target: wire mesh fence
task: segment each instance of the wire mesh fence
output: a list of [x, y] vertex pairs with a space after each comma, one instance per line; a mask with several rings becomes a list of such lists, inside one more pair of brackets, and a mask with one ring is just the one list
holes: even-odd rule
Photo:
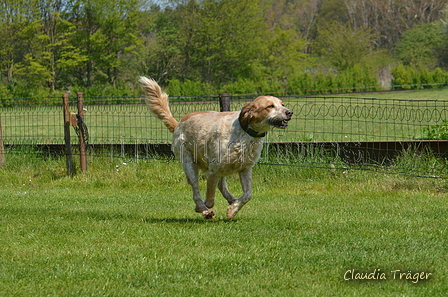
[[[265, 148], [259, 163], [268, 164], [326, 167], [331, 168], [353, 166], [367, 168], [397, 169], [401, 172], [427, 176], [445, 176], [447, 168], [447, 131], [448, 101], [440, 100], [405, 100], [345, 97], [309, 97], [290, 96], [281, 98], [286, 106], [295, 113], [286, 130], [274, 129], [270, 131], [265, 139]], [[171, 158], [170, 146], [172, 135], [161, 122], [152, 116], [143, 102], [143, 98], [84, 97], [84, 121], [88, 127], [89, 137], [88, 155], [92, 157], [105, 151], [112, 157]], [[21, 98], [2, 102], [0, 109], [4, 143], [7, 148], [6, 153], [12, 153], [20, 145], [39, 147], [51, 147], [52, 152], [63, 154], [64, 128], [62, 102], [62, 98]], [[184, 114], [194, 111], [220, 110], [219, 96], [207, 96], [205, 97], [170, 97], [170, 106], [173, 116], [179, 120]], [[247, 102], [252, 100], [255, 96], [231, 96], [230, 110], [237, 111]], [[71, 111], [76, 112], [76, 97], [70, 96]], [[71, 143], [76, 144], [78, 140], [75, 133], [71, 133]], [[423, 164], [422, 158], [426, 158], [432, 165]], [[400, 164], [406, 166], [399, 168]]]

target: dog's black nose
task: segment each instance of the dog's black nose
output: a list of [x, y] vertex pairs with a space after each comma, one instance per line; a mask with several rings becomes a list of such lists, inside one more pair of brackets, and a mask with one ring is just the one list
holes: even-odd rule
[[294, 113], [290, 110], [288, 110], [284, 113], [288, 116], [291, 117], [293, 114]]

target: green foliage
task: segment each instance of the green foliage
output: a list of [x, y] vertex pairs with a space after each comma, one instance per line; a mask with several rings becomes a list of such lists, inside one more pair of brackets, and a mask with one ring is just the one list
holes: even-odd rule
[[78, 92], [82, 92], [86, 96], [94, 96], [115, 97], [140, 97], [142, 93], [140, 89], [132, 89], [125, 85], [117, 84], [115, 87], [108, 84], [102, 85], [97, 85], [89, 87], [75, 85], [71, 87], [71, 90]]
[[405, 89], [426, 88], [430, 88], [434, 87], [430, 84], [442, 84], [447, 83], [448, 77], [448, 72], [444, 71], [439, 68], [432, 70], [425, 68], [418, 69], [412, 66], [406, 66], [400, 63], [392, 69], [393, 80], [393, 84], [396, 85], [396, 88]]
[[273, 37], [271, 38], [269, 48], [271, 49], [266, 64], [267, 68], [272, 70], [272, 76], [281, 80], [281, 79], [289, 76], [296, 71], [300, 71], [309, 67], [312, 66], [310, 56], [303, 52], [307, 45], [306, 41], [300, 38], [297, 32], [293, 30], [281, 30], [278, 26], [272, 33]]
[[135, 63], [139, 73], [143, 73], [148, 75], [162, 84], [167, 84], [170, 78], [176, 79], [175, 74], [178, 69], [181, 62], [180, 54], [181, 54], [183, 45], [179, 40], [179, 27], [177, 18], [169, 12], [164, 13], [159, 11], [154, 11], [151, 13], [142, 13], [139, 17], [139, 26], [144, 38], [142, 46], [138, 48], [138, 59], [131, 59], [131, 63]]
[[347, 7], [348, 7], [347, 3], [343, 0], [327, 0], [321, 2], [321, 7], [320, 5], [319, 13], [317, 16], [317, 29], [327, 28], [331, 28], [335, 25], [339, 25], [346, 24], [350, 20], [349, 13]]
[[413, 68], [406, 67], [402, 64], [400, 63], [399, 65], [393, 68], [392, 73], [392, 74], [394, 78], [393, 84], [403, 86], [402, 88], [410, 88], [410, 86], [404, 86], [410, 84], [413, 82], [413, 76], [415, 76], [413, 69]]
[[181, 80], [186, 79], [194, 80], [200, 78], [202, 82], [211, 83], [218, 85], [240, 77], [250, 77], [250, 64], [267, 56], [265, 40], [269, 40], [267, 25], [264, 18], [262, 7], [257, 0], [234, 0], [210, 1], [190, 1], [175, 12], [179, 22], [179, 41], [182, 45], [180, 53], [182, 64], [177, 66], [183, 70], [177, 74]]
[[408, 65], [413, 67], [434, 68], [438, 63], [438, 55], [440, 51], [446, 44], [448, 40], [448, 36], [443, 34], [439, 23], [423, 23], [416, 26], [412, 29], [405, 32], [397, 45], [396, 56], [404, 65]]
[[260, 90], [260, 85], [258, 85], [255, 81], [247, 79], [241, 78], [233, 82], [227, 84], [222, 87], [222, 90], [226, 92], [226, 93], [235, 94], [250, 94]]
[[439, 125], [433, 125], [429, 127], [426, 127], [422, 128], [422, 136], [418, 138], [420, 139], [429, 140], [448, 140], [448, 124], [447, 120], [443, 120]]
[[[109, 92], [126, 95], [140, 89], [137, 83], [138, 75], [151, 76], [165, 86], [172, 84], [170, 92], [176, 95], [196, 95], [222, 92], [243, 93], [265, 92], [284, 93], [290, 90], [323, 90], [354, 91], [366, 86], [378, 87], [374, 73], [391, 66], [390, 53], [394, 48], [380, 49], [381, 44], [390, 44], [393, 40], [382, 40], [385, 32], [369, 23], [378, 24], [370, 13], [376, 12], [378, 7], [362, 14], [356, 13], [360, 8], [343, 0], [313, 1], [205, 0], [169, 1], [169, 5], [160, 7], [157, 1], [81, 0], [64, 2], [48, 0], [6, 1], [0, 7], [0, 76], [0, 97], [53, 94], [78, 88], [90, 88], [89, 93], [99, 95]], [[396, 77], [397, 83], [428, 84], [442, 81], [445, 75], [440, 69], [433, 73], [435, 67], [447, 66], [445, 48], [448, 43], [446, 32], [437, 30], [447, 27], [439, 23], [420, 24], [407, 32], [398, 46], [396, 57], [406, 66], [412, 66], [419, 70], [408, 79], [404, 73]], [[428, 8], [428, 14], [437, 15], [438, 9]], [[388, 28], [398, 37], [403, 32]], [[366, 18], [359, 23], [358, 14]], [[408, 10], [398, 8], [398, 14]], [[391, 76], [384, 76], [381, 80], [389, 80]]]
[[214, 89], [208, 84], [202, 83], [198, 80], [192, 81], [187, 79], [182, 82], [178, 79], [174, 79], [169, 81], [169, 86], [167, 92], [171, 96], [191, 96], [204, 95], [215, 94]]
[[346, 93], [358, 91], [372, 91], [380, 89], [376, 75], [370, 68], [357, 64], [352, 68], [346, 69], [336, 74], [330, 72], [326, 74], [319, 72], [314, 74], [309, 72], [297, 72], [292, 75], [287, 86], [288, 92], [300, 94], [317, 94], [340, 93]]
[[370, 30], [363, 28], [358, 30], [354, 30], [348, 25], [339, 25], [338, 23], [334, 23], [328, 27], [319, 28], [318, 35], [315, 42], [316, 48], [318, 52], [327, 63], [338, 70], [342, 71], [353, 68], [357, 64], [363, 61], [372, 52], [374, 44], [373, 43], [374, 37]]

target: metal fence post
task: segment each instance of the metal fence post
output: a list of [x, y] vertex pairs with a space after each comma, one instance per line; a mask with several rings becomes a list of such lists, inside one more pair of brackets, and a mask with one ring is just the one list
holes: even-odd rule
[[64, 124], [64, 132], [65, 150], [66, 160], [67, 174], [69, 175], [73, 175], [73, 169], [72, 156], [70, 138], [70, 122], [69, 101], [69, 97], [68, 93], [64, 93], [62, 97], [63, 98], [63, 102]]
[[227, 93], [222, 93], [224, 94], [219, 94], [220, 110], [221, 112], [230, 111], [230, 95]]
[[86, 126], [83, 124], [84, 118], [83, 99], [82, 95], [84, 94], [82, 92], [78, 92], [77, 95], [77, 103], [78, 115], [81, 119], [78, 119], [79, 137], [80, 162], [82, 172], [86, 172], [87, 170], [86, 144], [85, 142], [87, 130], [86, 132], [84, 128]]

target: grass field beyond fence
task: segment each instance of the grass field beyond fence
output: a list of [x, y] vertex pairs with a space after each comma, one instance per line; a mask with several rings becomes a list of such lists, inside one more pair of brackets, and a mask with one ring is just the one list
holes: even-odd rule
[[[355, 165], [369, 170], [374, 167], [382, 171], [397, 172], [418, 176], [445, 177], [447, 173], [446, 149], [448, 136], [448, 89], [384, 93], [358, 94], [354, 97], [343, 96], [297, 97], [281, 97], [286, 106], [295, 112], [287, 130], [273, 129], [265, 138], [265, 146], [260, 163], [331, 168], [335, 166], [344, 167]], [[151, 115], [141, 98], [120, 98], [90, 97], [85, 99], [85, 116], [84, 121], [88, 128], [88, 136], [89, 145], [87, 149], [89, 160], [97, 156], [107, 154], [111, 159], [127, 157], [134, 152], [134, 159], [149, 158], [171, 158], [170, 149], [163, 145], [171, 143], [172, 135], [161, 122]], [[10, 100], [0, 107], [4, 142], [7, 146], [6, 154], [25, 154], [27, 149], [20, 145], [35, 146], [35, 150], [28, 150], [28, 154], [46, 151], [40, 146], [60, 144], [57, 154], [64, 154], [64, 132], [62, 98], [46, 98], [46, 100], [27, 100], [23, 99], [18, 101]], [[219, 110], [218, 96], [209, 96], [198, 101], [185, 101], [179, 97], [171, 97], [171, 109], [175, 118], [180, 119], [185, 113], [208, 110]], [[247, 102], [253, 99], [256, 95], [250, 96], [231, 96], [231, 110], [237, 111]], [[76, 147], [78, 140], [74, 129], [70, 128], [73, 154], [80, 154]], [[431, 148], [418, 142], [429, 139], [438, 143], [431, 143]], [[76, 104], [72, 95], [70, 112], [76, 113]], [[154, 153], [150, 148], [160, 145], [165, 151]], [[283, 151], [273, 149], [277, 143], [290, 145], [279, 146]], [[412, 147], [400, 143], [413, 141]], [[379, 145], [372, 142], [390, 142], [385, 145]]]
[[[421, 179], [369, 173], [362, 171], [323, 170], [308, 168], [258, 165], [254, 167], [253, 198], [231, 222], [225, 219], [226, 204], [220, 195], [216, 200], [217, 219], [205, 222], [194, 210], [190, 191], [178, 162], [110, 160], [100, 157], [94, 159], [87, 173], [70, 178], [65, 176], [63, 158], [42, 159], [36, 156], [13, 155], [5, 167], [0, 169], [0, 296], [303, 296], [445, 296], [448, 289], [448, 238], [447, 229], [448, 185], [445, 179]], [[229, 178], [230, 191], [241, 193], [238, 178]], [[386, 279], [355, 280], [357, 273], [378, 277], [383, 273]], [[205, 180], [200, 181], [204, 190]]]
[[[417, 91], [402, 93], [380, 94], [371, 94], [355, 97], [335, 96], [307, 97], [283, 97], [284, 104], [293, 111], [294, 115], [286, 130], [274, 129], [265, 140], [269, 142], [313, 141], [383, 141], [412, 140], [424, 137], [424, 129], [440, 125], [448, 120], [448, 89], [441, 90]], [[161, 122], [151, 115], [146, 106], [137, 98], [94, 98], [86, 98], [85, 113], [85, 122], [89, 130], [89, 142], [93, 144], [116, 143], [171, 143], [171, 135]], [[32, 98], [29, 103], [21, 101], [17, 104], [12, 103], [0, 107], [4, 141], [8, 144], [33, 143], [64, 143], [62, 99], [54, 97], [51, 105], [47, 100], [41, 104], [35, 103]], [[214, 110], [219, 111], [218, 97], [208, 97], [207, 101], [186, 102], [174, 97], [171, 101], [171, 109], [175, 118], [179, 119], [186, 113], [197, 111]], [[232, 101], [231, 110], [237, 111], [247, 102], [252, 100], [255, 96], [234, 96]], [[76, 104], [72, 102], [71, 112], [76, 112]], [[72, 140], [76, 143], [76, 135], [72, 130]]]

